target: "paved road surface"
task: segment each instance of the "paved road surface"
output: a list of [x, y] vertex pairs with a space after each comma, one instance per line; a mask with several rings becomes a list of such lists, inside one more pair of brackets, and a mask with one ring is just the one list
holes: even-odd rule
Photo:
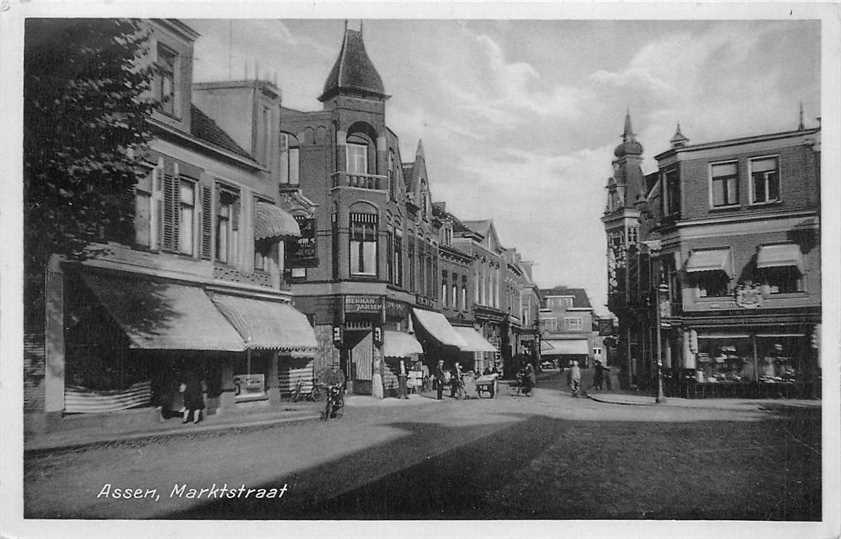
[[[494, 400], [426, 402], [410, 406], [371, 406], [347, 408], [344, 418], [329, 423], [315, 422], [117, 444], [31, 456], [25, 460], [25, 516], [41, 518], [204, 518], [248, 519], [423, 518], [643, 518], [815, 520], [820, 518], [820, 409], [769, 401], [763, 410], [753, 405], [718, 408], [642, 407], [609, 405], [573, 398], [558, 391], [558, 380], [543, 382], [532, 398], [503, 395]], [[245, 485], [246, 491], [231, 499], [188, 498], [190, 490], [225, 486], [233, 489]], [[105, 485], [154, 492], [158, 497], [128, 500], [99, 496]], [[256, 498], [260, 491], [280, 493], [286, 487], [282, 498]]]

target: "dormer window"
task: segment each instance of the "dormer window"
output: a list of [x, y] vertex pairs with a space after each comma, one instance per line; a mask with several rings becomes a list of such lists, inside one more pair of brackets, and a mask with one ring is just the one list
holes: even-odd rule
[[154, 97], [158, 102], [158, 107], [160, 111], [168, 115], [176, 117], [180, 117], [180, 108], [177, 102], [175, 72], [176, 74], [177, 53], [162, 44], [158, 44], [157, 49], [157, 75], [154, 85]]

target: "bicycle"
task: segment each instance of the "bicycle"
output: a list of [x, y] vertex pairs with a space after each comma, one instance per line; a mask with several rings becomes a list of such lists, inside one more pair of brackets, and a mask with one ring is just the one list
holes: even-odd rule
[[313, 379], [312, 386], [312, 390], [308, 393], [304, 392], [303, 387], [304, 386], [303, 381], [299, 379], [294, 390], [291, 393], [290, 397], [293, 402], [298, 402], [302, 400], [312, 401], [315, 402], [321, 400], [321, 391], [318, 384]]
[[327, 397], [324, 410], [321, 415], [322, 420], [327, 421], [332, 418], [342, 417], [343, 413], [344, 401], [343, 388], [339, 385], [329, 385], [326, 389], [326, 393]]

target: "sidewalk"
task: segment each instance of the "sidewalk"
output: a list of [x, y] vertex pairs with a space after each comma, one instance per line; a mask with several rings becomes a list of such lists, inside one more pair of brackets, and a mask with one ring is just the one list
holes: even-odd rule
[[320, 403], [294, 404], [263, 410], [229, 411], [223, 414], [216, 414], [205, 417], [197, 424], [191, 423], [183, 424], [179, 416], [142, 426], [137, 424], [127, 425], [123, 427], [112, 425], [106, 430], [94, 427], [70, 429], [39, 433], [25, 433], [24, 438], [24, 454], [60, 449], [73, 449], [87, 446], [158, 437], [179, 436], [233, 429], [247, 428], [316, 419], [320, 418]]
[[821, 400], [795, 399], [756, 399], [722, 398], [690, 399], [675, 397], [666, 397], [662, 403], [656, 403], [654, 395], [602, 392], [585, 393], [586, 397], [599, 403], [619, 405], [680, 407], [689, 408], [738, 409], [752, 408], [757, 409], [763, 405], [774, 404], [783, 404], [787, 406], [812, 407], [821, 407]]

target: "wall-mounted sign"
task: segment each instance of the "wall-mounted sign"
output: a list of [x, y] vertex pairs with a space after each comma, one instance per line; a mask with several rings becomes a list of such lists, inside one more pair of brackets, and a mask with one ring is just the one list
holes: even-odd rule
[[759, 285], [748, 283], [742, 283], [736, 288], [735, 295], [735, 300], [737, 305], [743, 308], [757, 308], [761, 306], [763, 299], [762, 293]]
[[344, 309], [345, 313], [353, 314], [354, 313], [380, 313], [382, 304], [382, 298], [379, 296], [364, 296], [359, 295], [355, 296], [345, 296], [344, 301]]
[[304, 216], [294, 216], [300, 228], [301, 236], [292, 240], [287, 241], [285, 247], [285, 267], [289, 268], [314, 267], [318, 265], [317, 250], [316, 227], [315, 219]]
[[385, 300], [385, 307], [386, 317], [390, 319], [399, 319], [401, 320], [407, 318], [409, 314], [409, 305], [407, 304], [391, 300]]

